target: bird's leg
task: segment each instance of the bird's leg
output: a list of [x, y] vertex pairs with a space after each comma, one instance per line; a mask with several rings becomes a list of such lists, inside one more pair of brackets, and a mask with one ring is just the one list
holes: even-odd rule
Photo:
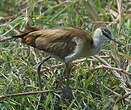
[[69, 84], [70, 84], [69, 80], [70, 81], [69, 79], [71, 67], [72, 66], [68, 63], [66, 63], [65, 76], [66, 74], [66, 85], [64, 89], [63, 90], [63, 94], [64, 98], [72, 99], [70, 98], [72, 98], [72, 91]]
[[38, 75], [38, 81], [40, 90], [42, 90], [42, 86], [41, 77], [41, 65], [45, 62], [51, 58], [51, 56], [49, 56], [45, 58], [40, 62], [36, 65], [36, 67]]
[[66, 78], [67, 82], [66, 80], [66, 86], [68, 89], [69, 85], [69, 80], [70, 72], [71, 68], [69, 63], [66, 63], [66, 71], [65, 69]]
[[[36, 65], [37, 73], [38, 73], [38, 77], [39, 89], [42, 90], [42, 86], [41, 75], [41, 65], [45, 62], [51, 58], [51, 56], [49, 56], [45, 58], [40, 62]], [[44, 95], [42, 94], [41, 94], [37, 107], [37, 109], [35, 110], [40, 110], [41, 106], [40, 104], [43, 100], [44, 99]]]

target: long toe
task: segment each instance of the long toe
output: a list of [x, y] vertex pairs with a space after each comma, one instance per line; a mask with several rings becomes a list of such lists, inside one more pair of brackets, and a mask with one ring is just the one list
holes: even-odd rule
[[73, 97], [72, 90], [69, 86], [62, 89], [62, 97], [68, 99], [72, 99]]

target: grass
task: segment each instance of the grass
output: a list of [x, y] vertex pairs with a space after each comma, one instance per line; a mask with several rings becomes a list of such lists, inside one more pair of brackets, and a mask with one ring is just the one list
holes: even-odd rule
[[[84, 29], [88, 32], [92, 33], [95, 28], [99, 26], [109, 26], [115, 36], [124, 43], [124, 46], [115, 44], [111, 42], [105, 42], [102, 50], [98, 55], [100, 58], [113, 67], [120, 68], [127, 71], [127, 72], [131, 73], [131, 67], [130, 63], [131, 59], [131, 49], [130, 45], [131, 39], [131, 21], [129, 12], [129, 8], [130, 2], [124, 1], [122, 3], [123, 14], [120, 14], [120, 16], [116, 22], [114, 22], [118, 15], [116, 14], [121, 13], [117, 6], [121, 4], [120, 1], [114, 0], [95, 0], [93, 2], [94, 6], [90, 8], [85, 0], [77, 0], [65, 2], [62, 0], [47, 1], [33, 0], [26, 0], [25, 2], [21, 0], [11, 0], [11, 2], [7, 1], [1, 1], [0, 12], [0, 16], [7, 16], [10, 18], [5, 19], [5, 17], [1, 18], [0, 31], [1, 34], [0, 39], [16, 34], [14, 29], [22, 31], [24, 30], [24, 19], [26, 15], [25, 8], [29, 7], [28, 8], [28, 15], [32, 18], [33, 22], [33, 26], [45, 28], [66, 27], [72, 26], [77, 27]], [[43, 110], [57, 110], [61, 109], [72, 110], [108, 110], [112, 107], [112, 110], [128, 110], [131, 106], [130, 96], [117, 101], [119, 98], [125, 94], [129, 94], [131, 89], [130, 87], [131, 77], [122, 73], [118, 71], [117, 73], [111, 70], [107, 70], [103, 68], [99, 69], [94, 69], [103, 63], [92, 57], [83, 61], [75, 63], [72, 69], [70, 80], [71, 88], [73, 88], [73, 98], [69, 99], [63, 98], [60, 93], [44, 93], [44, 99], [42, 103]], [[19, 39], [12, 39], [4, 42], [0, 42], [0, 95], [2, 95], [25, 92], [35, 91], [39, 91], [37, 79], [37, 74], [34, 65], [44, 57], [47, 55], [40, 51], [28, 46], [21, 43]], [[43, 90], [59, 90], [65, 86], [64, 75], [64, 66], [57, 66], [62, 63], [55, 60], [56, 59], [51, 59], [42, 66], [43, 70], [42, 78], [43, 84]], [[32, 95], [11, 97], [3, 99], [0, 99], [0, 110], [36, 110], [39, 100], [40, 94]], [[93, 11], [93, 7], [97, 13], [98, 11], [99, 18], [95, 15], [89, 13]], [[19, 14], [12, 19], [8, 16], [13, 16]], [[9, 9], [4, 8], [9, 6]], [[94, 20], [93, 15], [96, 18]], [[99, 21], [100, 23], [96, 23]]]

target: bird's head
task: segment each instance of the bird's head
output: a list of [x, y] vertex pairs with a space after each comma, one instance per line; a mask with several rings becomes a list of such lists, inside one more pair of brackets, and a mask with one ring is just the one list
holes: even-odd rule
[[98, 37], [99, 39], [103, 41], [106, 40], [111, 40], [119, 44], [122, 44], [120, 41], [115, 38], [109, 29], [105, 28], [97, 28], [95, 31], [94, 36]]

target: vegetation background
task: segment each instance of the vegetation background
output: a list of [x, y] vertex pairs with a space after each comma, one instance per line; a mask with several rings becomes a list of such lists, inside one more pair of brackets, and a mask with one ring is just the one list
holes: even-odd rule
[[[42, 67], [43, 72], [42, 76], [43, 84], [43, 90], [55, 90], [56, 92], [48, 92], [44, 94], [45, 99], [41, 103], [41, 107], [45, 110], [113, 110], [131, 110], [131, 42], [131, 0], [0, 0], [0, 110], [37, 110], [38, 105], [40, 97], [40, 94], [32, 95], [15, 96], [7, 97], [6, 98], [7, 94], [15, 94], [39, 90], [36, 71], [34, 65], [40, 61], [46, 55], [42, 52], [26, 45], [22, 44], [19, 39], [13, 39], [9, 37], [17, 34], [20, 32], [17, 30], [24, 31], [24, 25], [26, 16], [31, 17], [33, 26], [45, 28], [66, 27], [72, 26], [81, 28], [92, 34], [95, 28], [101, 26], [105, 26], [109, 28], [118, 39], [122, 41], [124, 45], [119, 45], [109, 41], [105, 42], [102, 50], [96, 57], [92, 57], [75, 61], [72, 69], [72, 73], [70, 77], [71, 83], [71, 88], [73, 88], [73, 99], [67, 99], [61, 96], [61, 93], [57, 92], [58, 91], [64, 86], [64, 81], [61, 79], [64, 78], [64, 65], [54, 59], [52, 59], [44, 64]], [[26, 14], [26, 9], [28, 11]]]

